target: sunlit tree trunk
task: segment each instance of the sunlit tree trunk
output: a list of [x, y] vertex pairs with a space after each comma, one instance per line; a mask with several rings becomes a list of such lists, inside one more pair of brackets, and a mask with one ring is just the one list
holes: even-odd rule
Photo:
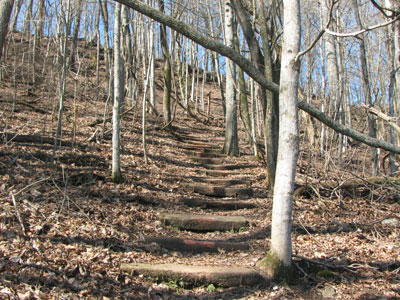
[[299, 63], [294, 60], [300, 48], [300, 0], [283, 0], [283, 6], [284, 18], [281, 68], [280, 79], [279, 109], [280, 113], [279, 118], [280, 125], [277, 167], [273, 200], [271, 235], [271, 248], [267, 256], [263, 259], [259, 265], [268, 276], [272, 278], [289, 275], [292, 261], [292, 245], [291, 240], [292, 218], [292, 207], [294, 183], [299, 146], [298, 109], [297, 110], [298, 93]]
[[112, 149], [112, 181], [115, 183], [120, 183], [123, 179], [120, 168], [120, 108], [123, 102], [124, 92], [124, 76], [123, 74], [124, 70], [122, 58], [121, 53], [121, 45], [120, 41], [121, 33], [120, 27], [121, 23], [121, 4], [116, 3], [115, 7], [114, 30], [114, 92], [113, 115], [112, 120], [113, 120]]
[[[170, 56], [168, 46], [166, 31], [166, 25], [160, 25], [160, 39], [162, 52], [164, 63], [164, 71], [163, 75], [164, 81], [163, 109], [164, 124], [166, 125], [170, 124], [171, 120], [171, 110], [170, 106], [171, 90], [171, 67]], [[164, 13], [164, 0], [158, 0], [159, 6], [160, 11]]]
[[[233, 62], [227, 58], [226, 61], [226, 105], [225, 128], [225, 141], [223, 151], [226, 154], [235, 156], [239, 154], [238, 140], [237, 125], [237, 106], [235, 84], [235, 66]], [[233, 48], [234, 36], [233, 11], [232, 4], [230, 0], [225, 0], [225, 29], [226, 45]]]

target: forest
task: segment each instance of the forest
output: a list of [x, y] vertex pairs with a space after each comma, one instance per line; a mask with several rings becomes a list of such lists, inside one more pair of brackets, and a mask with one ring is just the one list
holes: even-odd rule
[[400, 25], [400, 3], [396, 0], [201, 0], [0, 0], [0, 299], [400, 299]]

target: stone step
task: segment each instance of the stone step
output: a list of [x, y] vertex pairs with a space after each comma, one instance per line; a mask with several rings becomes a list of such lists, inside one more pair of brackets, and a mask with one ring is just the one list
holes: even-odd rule
[[244, 217], [240, 216], [221, 216], [205, 215], [183, 214], [164, 213], [160, 215], [160, 219], [164, 222], [164, 224], [180, 228], [181, 229], [197, 231], [227, 231], [232, 230], [237, 231], [247, 225], [247, 221]]
[[191, 183], [181, 183], [188, 191], [197, 193], [208, 196], [217, 197], [246, 197], [250, 198], [253, 194], [253, 189], [251, 188], [230, 187], [226, 187], [217, 185], [210, 185]]
[[254, 286], [264, 282], [264, 277], [254, 269], [234, 267], [198, 266], [171, 264], [152, 264], [130, 263], [122, 263], [120, 269], [123, 271], [146, 276], [169, 282], [170, 281], [181, 281], [198, 285], [211, 284], [227, 287]]
[[218, 200], [214, 199], [206, 200], [191, 198], [186, 198], [182, 200], [185, 205], [192, 207], [210, 208], [211, 209], [226, 210], [249, 209], [255, 208], [256, 206], [255, 204], [250, 202], [239, 200]]
[[191, 156], [190, 159], [191, 161], [196, 162], [203, 164], [221, 164], [223, 163], [225, 159], [223, 158], [217, 158], [201, 157]]
[[246, 179], [235, 179], [223, 178], [203, 177], [192, 177], [191, 179], [194, 181], [222, 186], [227, 187], [235, 185], [244, 184], [248, 186], [252, 185], [251, 184], [250, 180]]
[[205, 240], [191, 239], [185, 239], [165, 237], [152, 237], [148, 236], [144, 239], [146, 243], [156, 243], [161, 247], [169, 250], [180, 251], [203, 252], [216, 252], [220, 249], [227, 251], [243, 250], [248, 250], [250, 246], [248, 243], [241, 243], [222, 241]]

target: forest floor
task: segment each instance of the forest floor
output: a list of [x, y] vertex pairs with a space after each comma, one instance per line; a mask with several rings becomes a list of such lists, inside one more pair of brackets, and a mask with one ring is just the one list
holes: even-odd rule
[[[392, 183], [374, 184], [366, 181], [352, 189], [341, 188], [348, 179], [368, 177], [368, 150], [360, 145], [348, 149], [340, 168], [333, 158], [320, 158], [302, 135], [296, 182], [299, 186], [309, 185], [309, 192], [295, 198], [293, 210], [293, 259], [297, 277], [290, 283], [275, 282], [249, 287], [225, 288], [212, 285], [197, 285], [173, 281], [156, 281], [144, 276], [121, 271], [120, 264], [129, 262], [181, 264], [254, 268], [268, 251], [271, 219], [272, 197], [265, 187], [265, 165], [253, 156], [241, 128], [240, 157], [229, 158], [229, 163], [248, 166], [240, 172], [250, 179], [254, 194], [250, 201], [258, 205], [256, 209], [240, 209], [228, 212], [185, 206], [181, 199], [203, 197], [189, 192], [180, 186], [202, 172], [197, 163], [193, 162], [181, 147], [185, 143], [180, 133], [189, 132], [201, 139], [223, 144], [224, 134], [219, 92], [215, 83], [206, 83], [206, 93], [211, 92], [212, 114], [207, 125], [192, 119], [177, 105], [172, 130], [162, 129], [162, 119], [149, 114], [147, 138], [148, 164], [144, 160], [142, 141], [140, 108], [133, 109], [122, 117], [122, 137], [121, 168], [124, 179], [123, 184], [113, 184], [110, 179], [112, 154], [110, 133], [111, 123], [106, 121], [104, 139], [87, 141], [102, 124], [91, 126], [94, 121], [102, 116], [107, 101], [103, 90], [94, 85], [94, 69], [82, 75], [69, 74], [62, 139], [75, 144], [56, 148], [56, 162], [52, 161], [53, 145], [25, 140], [24, 135], [53, 138], [56, 125], [56, 94], [51, 95], [51, 85], [56, 86], [54, 73], [36, 68], [34, 84], [25, 65], [16, 63], [10, 48], [8, 59], [3, 64], [3, 74], [0, 89], [0, 208], [0, 297], [6, 299], [76, 299], [80, 298], [179, 299], [400, 299], [400, 187]], [[215, 215], [241, 215], [249, 219], [249, 226], [239, 231], [198, 233], [166, 226], [158, 218], [164, 212], [211, 213]], [[213, 253], [189, 253], [167, 250], [153, 243], [149, 244], [144, 241], [145, 236], [160, 236], [249, 242], [251, 250]], [[157, 73], [156, 100], [162, 99], [161, 74]], [[12, 141], [5, 141], [4, 132], [18, 134]], [[324, 182], [336, 183], [327, 188]]]

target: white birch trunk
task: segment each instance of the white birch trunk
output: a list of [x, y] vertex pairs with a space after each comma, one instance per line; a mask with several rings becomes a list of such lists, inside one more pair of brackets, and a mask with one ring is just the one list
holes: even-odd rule
[[[239, 153], [238, 143], [237, 124], [237, 105], [235, 85], [235, 66], [232, 60], [226, 58], [226, 105], [225, 128], [225, 142], [223, 152], [229, 155], [238, 155]], [[233, 9], [232, 4], [230, 0], [225, 0], [225, 32], [226, 46], [233, 48], [234, 38], [233, 13]]]
[[112, 144], [112, 181], [115, 183], [120, 183], [122, 180], [122, 175], [120, 169], [120, 108], [123, 101], [124, 94], [123, 89], [124, 85], [123, 72], [124, 71], [123, 66], [121, 53], [120, 40], [121, 8], [121, 4], [116, 3], [115, 10], [114, 37], [114, 97], [112, 123], [113, 123]]
[[298, 108], [297, 110], [298, 93], [299, 63], [295, 61], [296, 54], [300, 51], [300, 0], [283, 0], [284, 24], [280, 81], [279, 108], [279, 120], [280, 124], [278, 154], [273, 201], [271, 233], [271, 248], [269, 253], [261, 265], [268, 276], [273, 277], [280, 276], [291, 267], [292, 247], [291, 239], [292, 219], [292, 207], [294, 183], [299, 146]]

